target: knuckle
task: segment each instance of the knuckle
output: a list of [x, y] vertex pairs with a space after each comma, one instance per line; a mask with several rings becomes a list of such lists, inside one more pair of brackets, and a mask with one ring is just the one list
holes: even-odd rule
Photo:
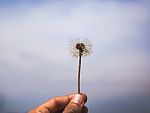
[[74, 103], [71, 103], [65, 108], [63, 113], [78, 113], [79, 109], [80, 111], [80, 106], [78, 104]]

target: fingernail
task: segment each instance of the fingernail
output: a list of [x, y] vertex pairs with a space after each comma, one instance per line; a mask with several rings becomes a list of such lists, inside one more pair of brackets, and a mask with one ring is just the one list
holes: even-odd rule
[[83, 97], [79, 94], [76, 94], [71, 101], [72, 102], [78, 104], [80, 107], [82, 105], [84, 101]]

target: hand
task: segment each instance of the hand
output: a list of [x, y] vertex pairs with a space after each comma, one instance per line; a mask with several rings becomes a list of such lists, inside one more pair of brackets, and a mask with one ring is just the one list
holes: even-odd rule
[[87, 100], [87, 96], [84, 94], [76, 94], [72, 95], [68, 95], [66, 96], [56, 97], [51, 99], [39, 106], [33, 109], [29, 112], [27, 113], [86, 113], [88, 112], [88, 108], [85, 106], [83, 105], [85, 104]]

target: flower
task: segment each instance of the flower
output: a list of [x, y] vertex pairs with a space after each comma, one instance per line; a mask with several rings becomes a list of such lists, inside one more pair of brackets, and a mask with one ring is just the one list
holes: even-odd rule
[[73, 40], [72, 40], [70, 44], [71, 44], [70, 47], [70, 52], [73, 57], [78, 58], [78, 64], [77, 79], [77, 93], [80, 94], [80, 80], [81, 66], [82, 63], [81, 62], [82, 58], [80, 57], [90, 55], [92, 46], [89, 41], [88, 39], [81, 39], [83, 40], [79, 39], [75, 39]]
[[77, 58], [81, 55], [82, 56], [86, 56], [90, 55], [91, 51], [92, 45], [88, 39], [81, 39], [83, 40], [79, 39], [75, 39], [71, 41], [70, 52], [73, 57]]

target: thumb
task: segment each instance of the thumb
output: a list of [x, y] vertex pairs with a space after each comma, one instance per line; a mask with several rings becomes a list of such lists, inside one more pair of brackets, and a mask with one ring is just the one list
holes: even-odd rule
[[79, 113], [84, 104], [84, 99], [80, 94], [76, 94], [70, 102], [65, 108], [63, 112], [64, 113]]

